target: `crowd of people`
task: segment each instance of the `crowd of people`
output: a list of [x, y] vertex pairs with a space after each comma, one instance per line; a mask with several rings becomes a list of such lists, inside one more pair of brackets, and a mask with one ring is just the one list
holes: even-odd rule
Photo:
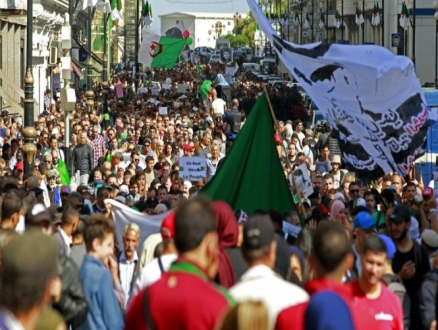
[[[177, 65], [173, 70], [154, 69], [141, 75], [138, 83], [129, 70], [112, 72], [108, 90], [104, 91], [98, 83], [94, 85], [94, 106], [89, 110], [83, 89], [77, 88], [77, 103], [71, 118], [71, 149], [64, 148], [64, 112], [56, 95], [47, 92], [47, 106], [35, 122], [37, 152], [32, 172], [26, 173], [21, 122], [3, 113], [0, 122], [0, 182], [1, 204], [0, 237], [0, 329], [313, 329], [436, 329], [438, 271], [438, 228], [434, 187], [423, 183], [421, 171], [413, 164], [406, 179], [393, 172], [374, 181], [359, 176], [343, 160], [339, 145], [328, 124], [312, 128], [310, 103], [293, 85], [266, 86], [277, 121], [273, 123], [279, 159], [292, 192], [299, 196], [299, 203], [284, 214], [274, 210], [258, 210], [249, 216], [242, 210], [234, 210], [224, 201], [211, 201], [202, 195], [202, 188], [215, 176], [263, 88], [250, 73], [240, 68], [230, 81], [224, 81], [225, 65], [216, 63], [208, 66]], [[149, 215], [164, 214], [160, 232], [140, 241], [140, 227], [133, 222], [124, 227], [123, 241], [116, 241], [115, 227], [108, 198]], [[195, 156], [206, 158], [206, 178], [191, 182], [179, 177], [179, 158]], [[307, 196], [294, 178], [305, 165], [313, 191]], [[288, 233], [284, 223], [299, 228], [296, 234]], [[211, 90], [203, 90], [205, 79], [214, 82]]]

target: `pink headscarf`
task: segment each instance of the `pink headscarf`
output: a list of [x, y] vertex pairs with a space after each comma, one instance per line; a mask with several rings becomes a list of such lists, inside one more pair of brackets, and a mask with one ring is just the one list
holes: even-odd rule
[[336, 221], [338, 215], [341, 210], [345, 208], [345, 207], [344, 203], [340, 200], [335, 200], [332, 204], [330, 211], [330, 218], [334, 221]]

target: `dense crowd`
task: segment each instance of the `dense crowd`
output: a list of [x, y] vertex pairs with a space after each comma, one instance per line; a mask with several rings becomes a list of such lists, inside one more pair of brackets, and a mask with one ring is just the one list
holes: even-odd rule
[[[107, 90], [94, 83], [94, 107], [87, 108], [84, 88], [76, 88], [77, 103], [70, 116], [71, 146], [65, 149], [65, 115], [58, 96], [47, 89], [44, 109], [35, 124], [37, 152], [32, 173], [24, 174], [25, 161], [21, 121], [3, 112], [0, 121], [0, 181], [1, 203], [0, 240], [0, 329], [331, 329], [435, 329], [438, 270], [438, 229], [433, 179], [430, 187], [424, 183], [420, 170], [413, 163], [406, 179], [393, 172], [374, 181], [357, 176], [353, 168], [344, 163], [339, 145], [328, 124], [313, 127], [311, 103], [295, 86], [286, 82], [266, 86], [276, 119], [272, 123], [279, 158], [291, 190], [297, 199], [297, 207], [283, 214], [275, 210], [258, 210], [249, 216], [242, 210], [234, 210], [225, 202], [207, 200], [200, 191], [216, 174], [263, 88], [252, 73], [241, 68], [229, 79], [222, 63], [204, 66], [178, 65], [172, 70], [156, 69], [142, 73], [136, 81], [128, 64], [125, 71], [113, 70]], [[123, 242], [118, 242], [109, 198], [148, 215], [163, 215], [160, 232], [140, 241], [140, 227], [133, 222], [124, 227]], [[206, 177], [198, 181], [183, 180], [179, 175], [179, 158], [192, 156], [206, 157]], [[311, 180], [311, 192], [301, 188], [305, 176]], [[212, 82], [211, 88], [205, 88], [207, 79]], [[295, 234], [287, 230], [290, 226], [297, 229]]]

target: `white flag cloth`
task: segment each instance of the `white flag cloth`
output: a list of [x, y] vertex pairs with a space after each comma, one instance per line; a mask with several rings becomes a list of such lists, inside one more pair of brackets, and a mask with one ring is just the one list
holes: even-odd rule
[[376, 13], [375, 18], [375, 25], [380, 25], [380, 14], [378, 13]]
[[83, 0], [83, 10], [85, 10], [89, 7], [95, 7], [97, 3], [98, 0]]
[[400, 20], [399, 18], [399, 23], [402, 28], [405, 28], [406, 27], [408, 23], [408, 19], [405, 15], [401, 15]]
[[362, 12], [359, 17], [359, 21], [361, 25], [362, 24], [364, 23], [364, 18]]
[[122, 20], [124, 19], [122, 12], [117, 9], [117, 7], [115, 8], [111, 11], [111, 17], [113, 21]]
[[310, 24], [308, 20], [306, 19], [303, 25], [303, 28], [306, 29], [310, 28]]
[[159, 233], [163, 219], [169, 214], [169, 212], [156, 215], [150, 215], [139, 212], [123, 204], [111, 199], [108, 199], [104, 202], [112, 205], [112, 215], [116, 230], [116, 237], [120, 248], [123, 249], [123, 236], [125, 227], [130, 223], [136, 223], [140, 228], [140, 232], [141, 234], [137, 251], [140, 255], [143, 242], [151, 234]]
[[97, 10], [101, 10], [105, 13], [111, 13], [111, 5], [109, 1], [109, 0], [102, 1], [100, 0], [96, 3], [96, 8]]
[[364, 174], [370, 179], [375, 179], [394, 170], [405, 177], [415, 158], [424, 152], [428, 128], [435, 122], [436, 116], [427, 108], [422, 90], [415, 73], [412, 61], [407, 57], [393, 55], [387, 48], [371, 45], [352, 45], [330, 44], [321, 42], [303, 45], [297, 45], [278, 38], [255, 0], [247, 0], [253, 16], [275, 49], [279, 58], [314, 101], [330, 125], [339, 143], [344, 161], [352, 165], [359, 176]]
[[372, 17], [371, 23], [373, 26], [376, 25], [375, 22], [375, 15], [373, 12]]
[[322, 29], [325, 25], [323, 20], [320, 20], [319, 23], [319, 28]]

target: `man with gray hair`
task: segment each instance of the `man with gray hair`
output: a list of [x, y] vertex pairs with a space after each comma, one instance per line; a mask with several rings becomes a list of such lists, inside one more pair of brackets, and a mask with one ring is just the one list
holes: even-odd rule
[[118, 254], [119, 274], [120, 279], [122, 287], [126, 297], [125, 302], [125, 309], [130, 298], [134, 284], [138, 274], [135, 274], [136, 266], [138, 259], [138, 255], [136, 250], [138, 246], [140, 238], [140, 229], [138, 225], [134, 223], [130, 223], [125, 227], [124, 231], [123, 240], [123, 244], [124, 248], [122, 252]]

